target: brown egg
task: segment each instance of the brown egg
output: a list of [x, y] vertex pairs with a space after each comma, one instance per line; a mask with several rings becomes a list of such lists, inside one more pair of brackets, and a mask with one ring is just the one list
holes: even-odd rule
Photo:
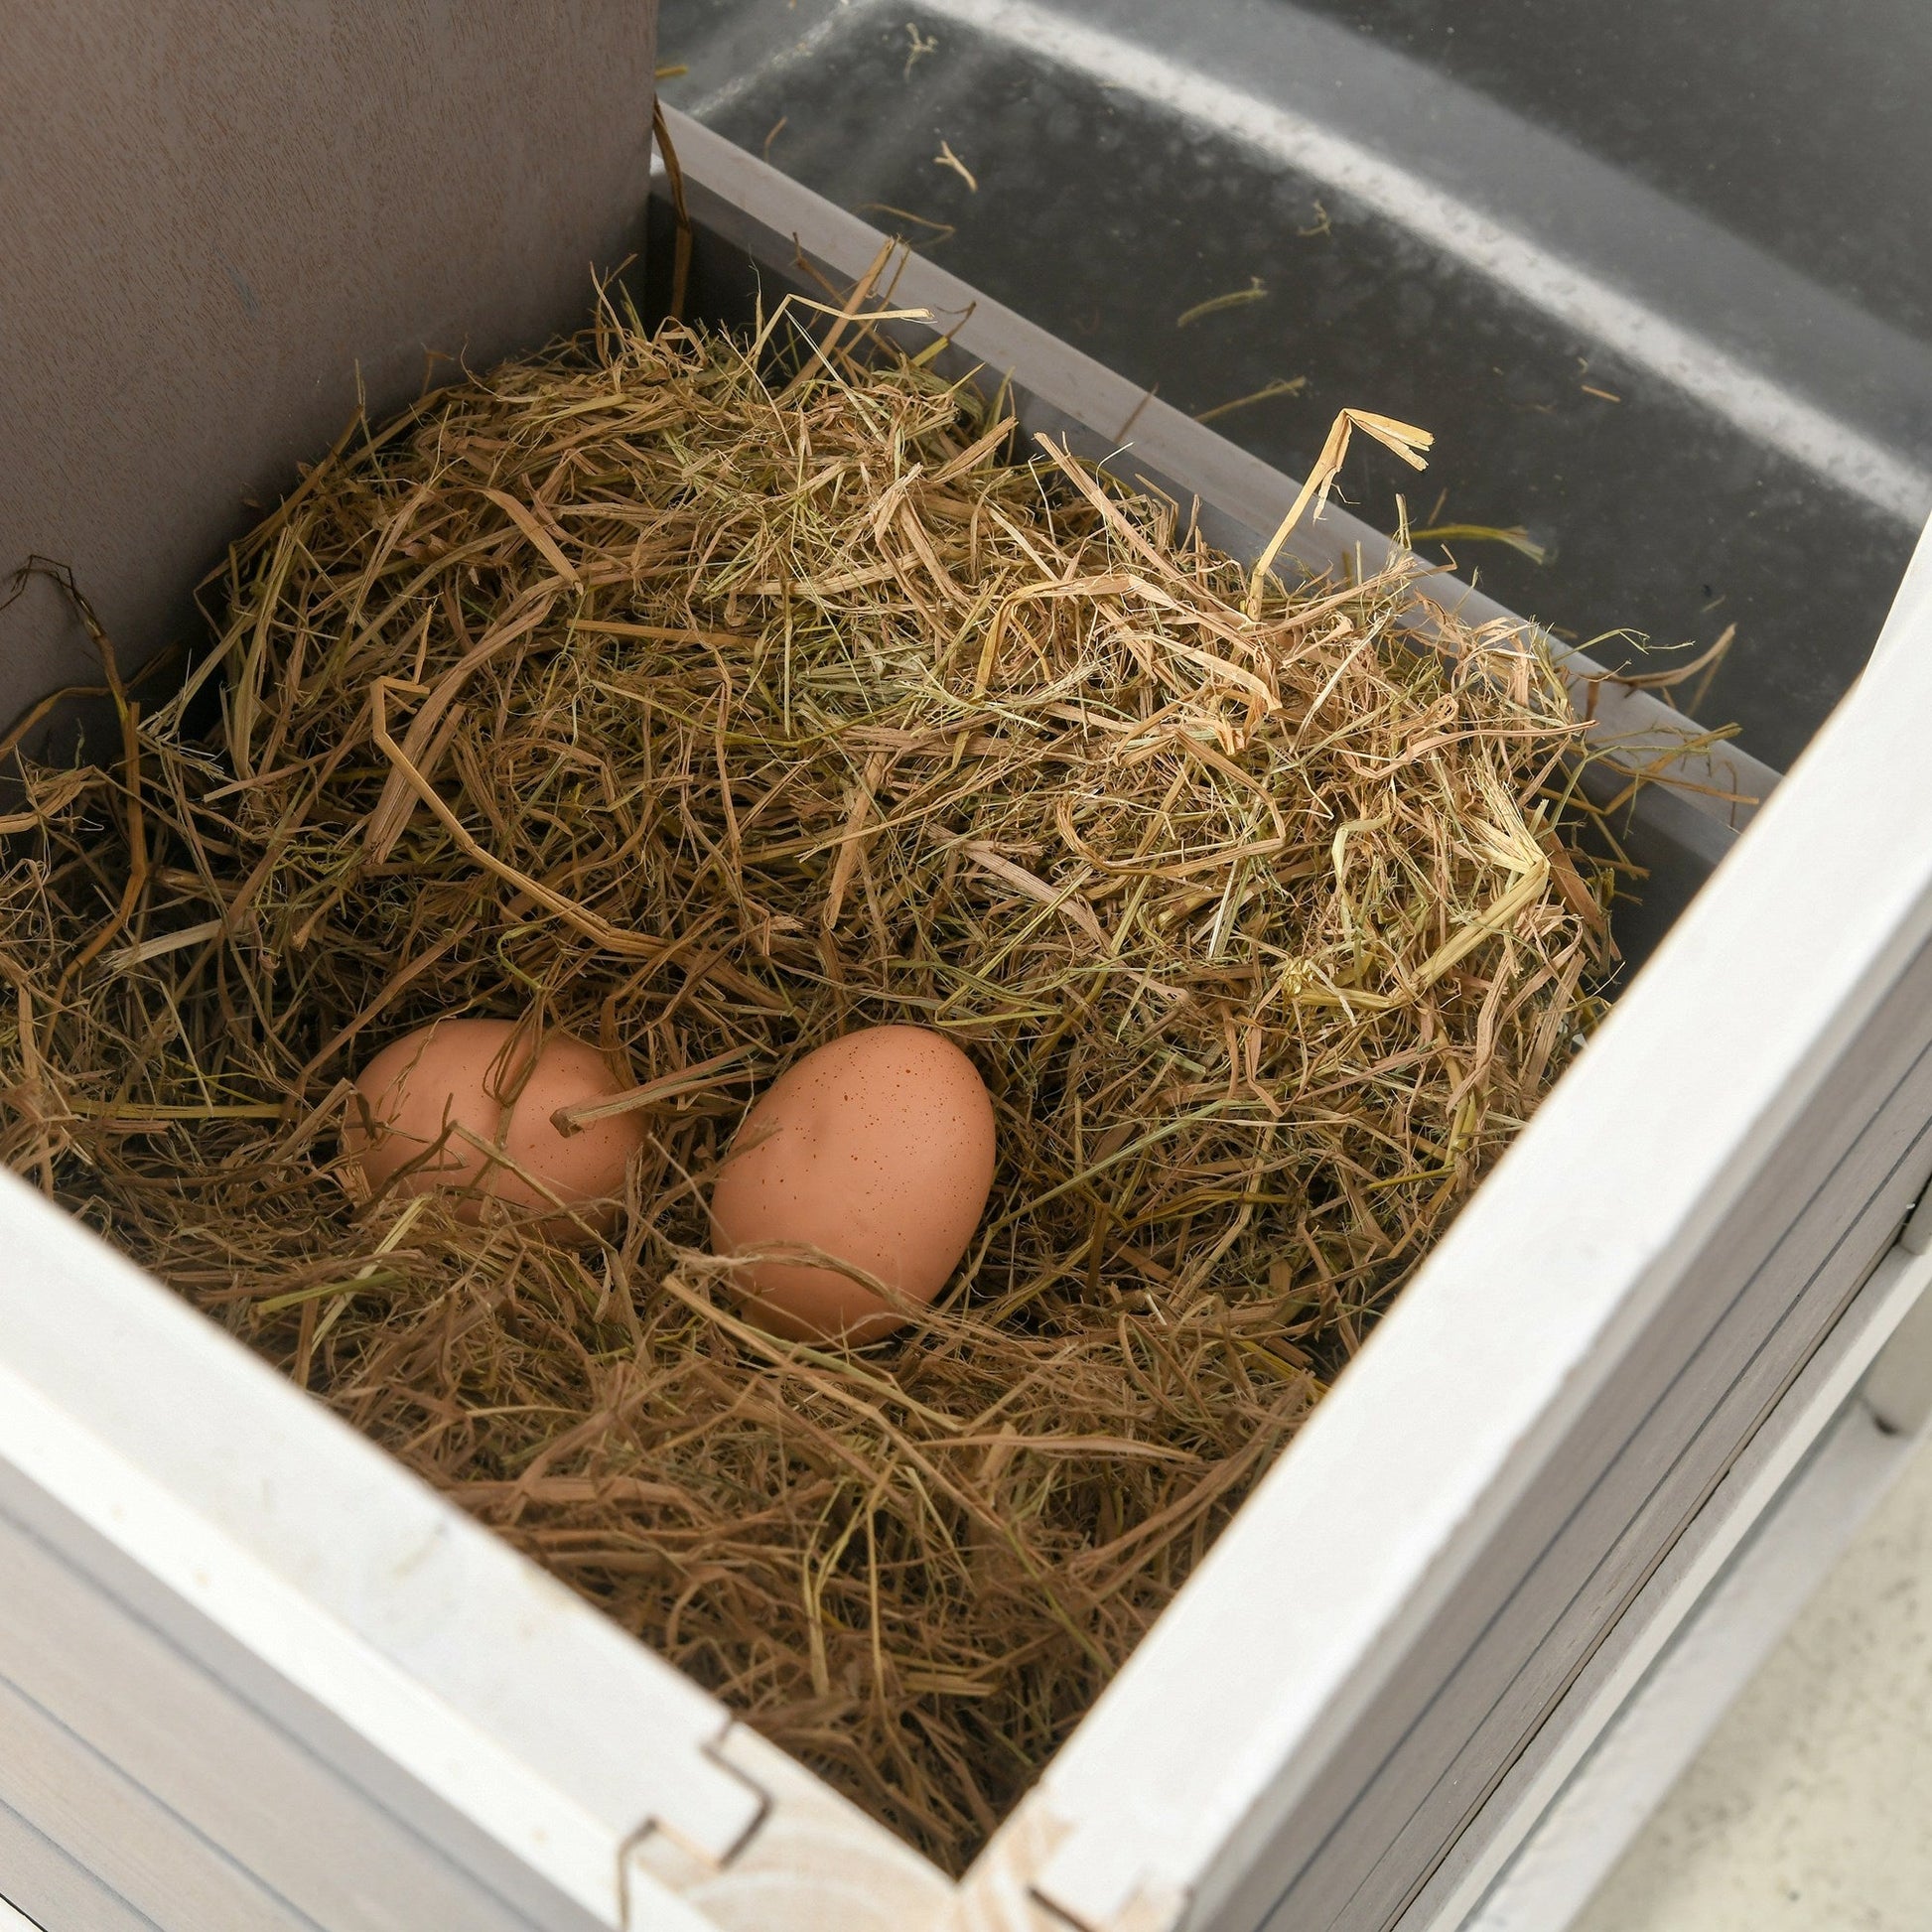
[[[498, 1020], [447, 1018], [412, 1033], [381, 1049], [362, 1070], [345, 1126], [345, 1147], [358, 1158], [371, 1189], [380, 1189], [410, 1163], [422, 1162], [394, 1183], [401, 1194], [444, 1189], [466, 1193], [457, 1212], [475, 1221], [486, 1196], [519, 1208], [542, 1208], [561, 1200], [599, 1230], [611, 1227], [629, 1155], [644, 1143], [645, 1129], [639, 1114], [621, 1114], [565, 1134], [551, 1118], [557, 1111], [613, 1097], [624, 1089], [599, 1050], [565, 1034], [548, 1034], [532, 1056], [529, 1031]], [[570, 1215], [552, 1214], [541, 1226], [553, 1240], [585, 1239], [585, 1230]], [[550, 1192], [546, 1194], [475, 1145], [460, 1129], [492, 1147]]]
[[[892, 1025], [847, 1035], [808, 1054], [781, 1077], [747, 1116], [713, 1190], [712, 1206], [719, 1253], [728, 1255], [773, 1244], [805, 1244], [856, 1266], [913, 1302], [929, 1304], [957, 1268], [984, 1210], [995, 1167], [994, 1113], [988, 1092], [968, 1055], [937, 1032]], [[842, 1273], [809, 1263], [771, 1259], [751, 1263], [736, 1272], [750, 1317], [776, 1334], [796, 1339], [875, 1340], [904, 1325], [883, 1299]]]

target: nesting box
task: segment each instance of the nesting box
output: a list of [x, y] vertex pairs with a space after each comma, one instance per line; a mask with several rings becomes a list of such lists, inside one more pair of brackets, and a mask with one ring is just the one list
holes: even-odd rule
[[[1575, 657], [1568, 671], [1637, 764], [1674, 780], [1638, 794], [1630, 840], [1652, 883], [1625, 949], [1644, 960], [1606, 1023], [1057, 1759], [963, 1879], [946, 1877], [736, 1721], [724, 1707], [437, 1496], [17, 1179], [0, 1186], [0, 1897], [46, 1927], [613, 1928], [1148, 1932], [1451, 1926], [1921, 1290], [1927, 1266], [1895, 1237], [1932, 1165], [1932, 830], [1920, 777], [1932, 693], [1932, 557], [1922, 550], [1865, 679], [1784, 779], [1723, 746], [1687, 758], [1665, 707]], [[1, 29], [10, 69], [40, 82], [0, 140], [13, 249], [1, 285], [8, 461], [0, 478], [0, 564], [49, 553], [73, 564], [124, 646], [166, 634], [252, 495], [269, 502], [339, 430], [360, 384], [374, 409], [405, 400], [448, 353], [479, 366], [577, 323], [591, 270], [634, 256], [697, 317], [733, 325], [783, 290], [854, 283], [880, 247], [864, 224], [675, 117], [684, 210], [650, 170], [651, 9], [632, 0], [580, 0], [542, 28], [410, 0], [379, 12], [89, 1]], [[1214, 542], [1251, 558], [1295, 492], [1289, 481], [923, 261], [905, 260], [891, 290], [899, 329], [949, 366], [1008, 376], [1022, 423], [1189, 502]], [[77, 632], [33, 594], [0, 615], [0, 701], [14, 714], [83, 670]], [[1388, 541], [1334, 510], [1295, 538], [1311, 567], [1373, 567]], [[1500, 615], [1451, 585], [1464, 617]]]

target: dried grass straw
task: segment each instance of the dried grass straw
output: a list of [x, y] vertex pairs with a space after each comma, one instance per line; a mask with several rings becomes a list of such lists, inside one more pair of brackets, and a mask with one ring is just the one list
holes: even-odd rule
[[[790, 309], [755, 345], [604, 315], [586, 338], [432, 395], [385, 429], [356, 428], [230, 557], [217, 647], [147, 717], [108, 666], [123, 733], [77, 770], [29, 763], [0, 897], [0, 1156], [415, 1469], [950, 1868], [967, 1861], [1150, 1625], [1543, 1092], [1591, 1017], [1606, 882], [1559, 832], [1581, 730], [1549, 662], [1511, 637], [1444, 624], [1441, 650], [1391, 641], [1425, 588], [1401, 569], [1360, 584], [1257, 585], [1173, 510], [1017, 433], [973, 392]], [[938, 1311], [909, 1336], [860, 1354], [779, 1344], [739, 1319], [707, 1245], [705, 1186], [748, 1101], [795, 1057], [849, 1028], [894, 1020], [942, 1029], [968, 1048], [995, 1092], [1003, 1159], [984, 1228]], [[347, 1075], [399, 1031], [449, 1012], [527, 1018], [593, 1038], [628, 1072], [651, 1133], [617, 1239], [558, 1248], [500, 1209], [467, 1226], [438, 1198], [371, 1198], [339, 1147]]]

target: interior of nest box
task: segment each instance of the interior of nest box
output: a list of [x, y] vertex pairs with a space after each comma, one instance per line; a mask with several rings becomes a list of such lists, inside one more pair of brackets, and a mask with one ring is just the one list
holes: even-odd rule
[[[583, 334], [347, 430], [207, 580], [206, 627], [164, 653], [94, 625], [81, 585], [43, 575], [92, 629], [101, 672], [55, 738], [16, 731], [0, 903], [0, 1157], [305, 1388], [952, 1871], [964, 1866], [1133, 1648], [1598, 1021], [1645, 886], [1569, 688], [1532, 635], [1417, 609], [1434, 582], [1400, 561], [1363, 579], [1268, 573], [1213, 548], [1188, 509], [1026, 430], [1007, 395], [905, 354], [843, 289], [762, 290], [699, 234], [683, 325], [661, 320], [668, 289], [607, 287]], [[711, 1210], [753, 1111], [811, 1053], [883, 1027], [939, 1036], [986, 1088], [996, 1147], [990, 1192], [929, 1307], [811, 1223], [783, 1256], [885, 1299], [898, 1325], [877, 1341], [785, 1332]], [[378, 1053], [449, 1022], [491, 1022], [491, 1125], [452, 1127], [384, 1181], [364, 1154], [385, 1120], [358, 1080]], [[606, 1086], [546, 1117], [568, 1149], [621, 1122], [619, 1177], [593, 1202], [519, 1155], [517, 1055], [563, 1035], [587, 1049]], [[1350, 483], [1391, 506], [1401, 451], [1375, 446]], [[946, 1114], [938, 1089], [898, 1094], [909, 1146]]]

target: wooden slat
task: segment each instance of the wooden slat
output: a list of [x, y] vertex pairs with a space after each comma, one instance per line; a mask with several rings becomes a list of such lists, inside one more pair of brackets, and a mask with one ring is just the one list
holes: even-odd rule
[[315, 1922], [289, 1908], [224, 1855], [183, 1827], [182, 1821], [9, 1683], [0, 1680], [0, 1801], [163, 1932], [315, 1932]]
[[84, 1932], [157, 1932], [153, 1921], [132, 1907], [4, 1802], [0, 1802], [0, 1880], [12, 1918], [0, 1911], [0, 1932], [69, 1932], [69, 1928], [84, 1928]]
[[[1739, 1606], [1723, 1607], [1770, 1544], [1788, 1545], [1823, 1503], [1814, 1489], [1828, 1463], [1839, 1469], [1824, 1481], [1858, 1512], [1909, 1458], [1910, 1438], [1887, 1439], [1868, 1408], [1869, 1370], [1897, 1347], [1903, 1328], [1928, 1308], [1932, 1260], [1895, 1241], [1784, 1397], [1612, 1630], [1400, 1922], [1402, 1932], [1455, 1932], [1472, 1906], [1490, 1911], [1490, 1882], [1533, 1841], [1524, 1872], [1556, 1876], [1544, 1858], [1546, 1827], [1568, 1844], [1580, 1837], [1607, 1858], [1632, 1818], [1590, 1820], [1591, 1789], [1603, 1768], [1592, 1755], [1600, 1741], [1634, 1773], [1630, 1755], [1652, 1725], [1640, 1715], [1630, 1728], [1630, 1706], [1655, 1707], [1663, 1680], [1685, 1671], [1687, 1652], [1709, 1651]], [[1708, 1717], [1727, 1695], [1715, 1685], [1702, 1688], [1694, 1700]], [[1743, 1592], [1775, 1620], [1777, 1609], [1748, 1586]], [[1799, 1560], [1815, 1578], [1830, 1562]], [[1768, 1643], [1773, 1625], [1747, 1614]], [[1555, 1863], [1576, 1872], [1553, 1845]], [[1698, 1713], [1686, 1712], [1685, 1724], [1696, 1729]]]
[[457, 1925], [483, 1932], [529, 1932], [532, 1921], [509, 1908], [34, 1538], [0, 1517], [0, 1669], [16, 1693], [149, 1797], [185, 1850], [217, 1855], [250, 1874], [305, 1922], [354, 1932], [420, 1932], [424, 1926]]
[[39, 1927], [15, 1906], [0, 1897], [0, 1932], [43, 1932], [43, 1928]]
[[[625, 1847], [656, 1824], [702, 1855], [733, 1850], [759, 1818], [762, 1796], [706, 1751], [730, 1726], [723, 1708], [287, 1383], [220, 1330], [16, 1179], [0, 1173], [0, 1215], [10, 1263], [0, 1274], [0, 1509], [371, 1798], [540, 1924], [576, 1927], [620, 1921]], [[629, 1888], [672, 1926], [678, 1903], [642, 1878]]]

